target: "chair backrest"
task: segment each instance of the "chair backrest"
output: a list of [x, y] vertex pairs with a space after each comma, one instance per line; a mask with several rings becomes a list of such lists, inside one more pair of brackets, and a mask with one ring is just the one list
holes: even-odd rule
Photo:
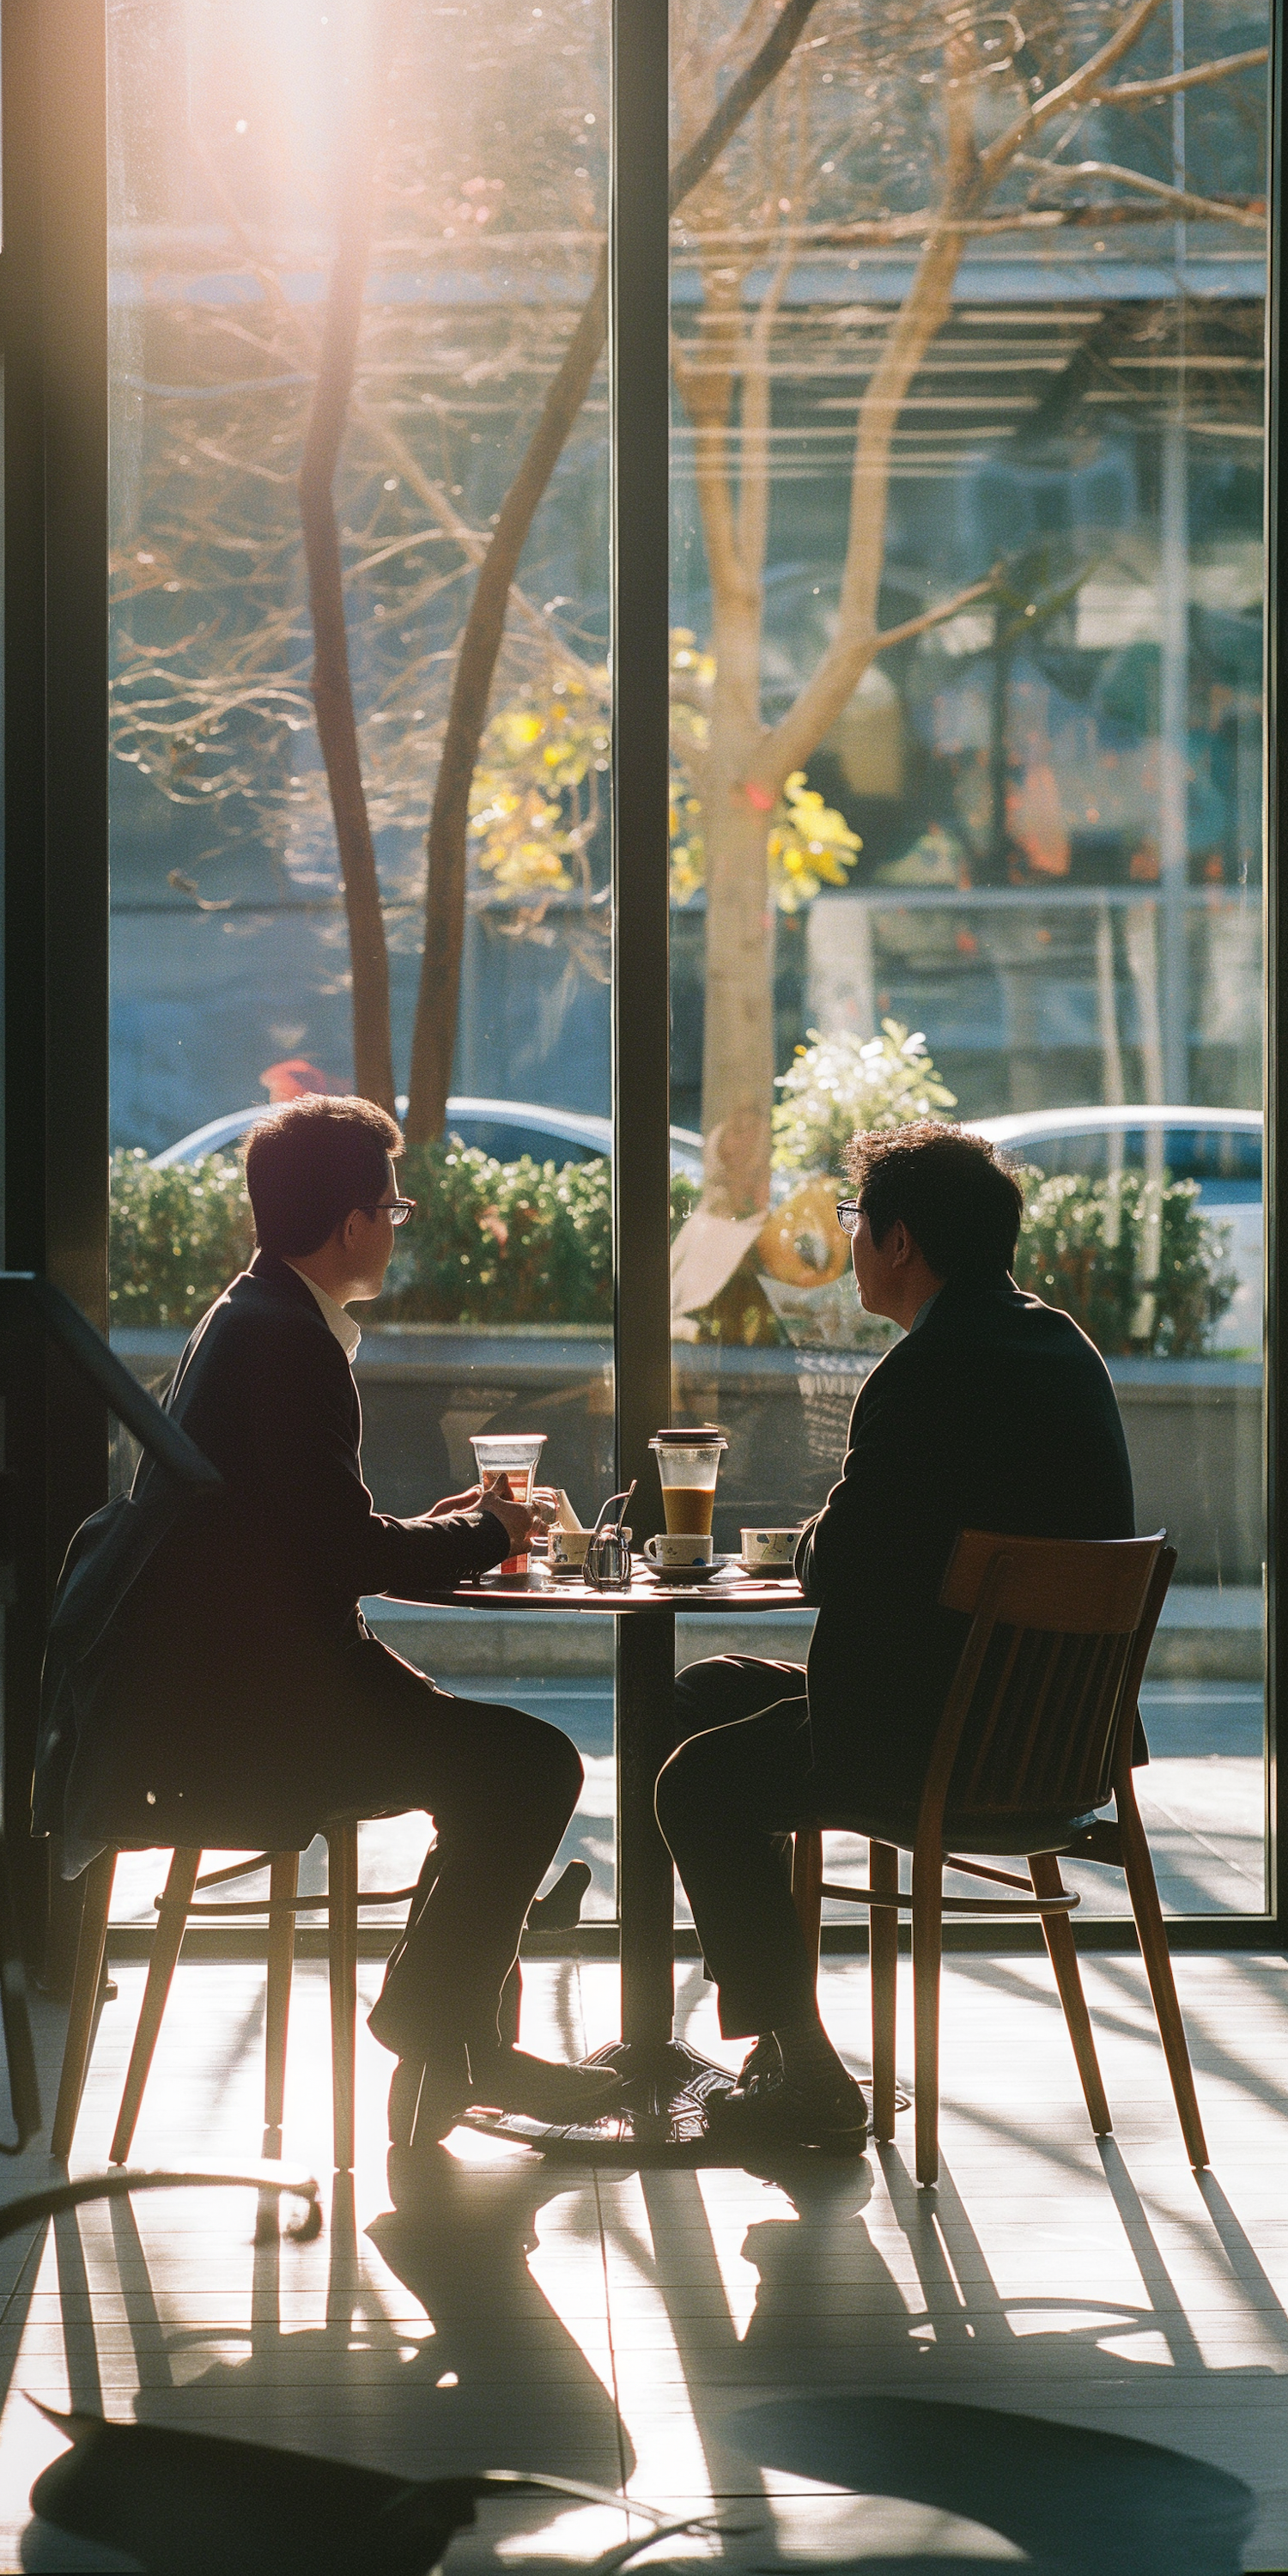
[[1133, 1638], [1124, 1679], [1114, 1767], [1116, 1789], [1124, 1774], [1130, 1775], [1133, 1758], [1133, 1741], [1139, 1694], [1160, 1614], [1178, 1562], [1177, 1549], [1164, 1544], [1160, 1549], [1150, 1580], [1144, 1613]]
[[940, 1594], [942, 1606], [974, 1615], [947, 1698], [928, 1774], [927, 1795], [945, 1799], [954, 1808], [999, 1815], [1032, 1810], [1080, 1811], [1108, 1802], [1120, 1730], [1134, 1716], [1135, 1690], [1145, 1659], [1138, 1642], [1147, 1623], [1151, 1635], [1167, 1582], [1157, 1583], [1166, 1534], [1129, 1541], [1057, 1541], [966, 1531], [957, 1542]]

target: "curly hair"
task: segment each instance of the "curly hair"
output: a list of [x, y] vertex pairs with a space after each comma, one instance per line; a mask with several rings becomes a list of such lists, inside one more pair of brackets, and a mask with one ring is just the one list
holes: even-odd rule
[[402, 1154], [404, 1138], [395, 1118], [363, 1096], [301, 1095], [269, 1110], [251, 1130], [245, 1151], [245, 1173], [260, 1249], [282, 1259], [302, 1258], [318, 1251], [354, 1209], [375, 1205], [388, 1183], [388, 1160]]
[[947, 1121], [921, 1120], [895, 1128], [856, 1132], [845, 1153], [847, 1171], [878, 1248], [894, 1222], [901, 1218], [932, 1271], [944, 1280], [1011, 1269], [1024, 1205], [1020, 1182], [989, 1141]]

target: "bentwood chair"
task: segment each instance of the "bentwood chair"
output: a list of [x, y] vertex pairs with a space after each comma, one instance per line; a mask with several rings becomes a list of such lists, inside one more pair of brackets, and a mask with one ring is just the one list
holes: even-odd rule
[[[1060, 1853], [1124, 1870], [1187, 2153], [1196, 2170], [1209, 2162], [1151, 1860], [1134, 1793], [1132, 1752], [1139, 1686], [1176, 1559], [1163, 1534], [1133, 1541], [1063, 1542], [966, 1531], [959, 1538], [940, 1593], [941, 1607], [972, 1615], [934, 1741], [919, 1807], [828, 1812], [796, 1831], [792, 1891], [816, 1974], [823, 1897], [869, 1907], [873, 2045], [873, 2133], [879, 2141], [894, 2136], [898, 1913], [911, 1911], [914, 1991], [916, 2168], [919, 2183], [932, 2186], [938, 2178], [939, 2021], [942, 1914], [1040, 1918], [1093, 2130], [1107, 2136], [1112, 2128], [1068, 1917], [1080, 1899], [1062, 1887]], [[870, 1886], [857, 1889], [823, 1879], [822, 1832], [829, 1825], [868, 1837]], [[1022, 1893], [1002, 1898], [944, 1896], [945, 1868]], [[1024, 1858], [1026, 1878], [965, 1854]], [[899, 1849], [912, 1851], [912, 1897], [899, 1893]], [[1115, 1821], [1096, 1815], [1114, 1798]]]
[[[113, 2164], [127, 2161], [184, 1934], [192, 1917], [268, 1917], [264, 2154], [280, 2154], [295, 1923], [298, 1912], [326, 1908], [330, 1978], [334, 2157], [337, 2170], [353, 2167], [358, 1915], [360, 1907], [410, 1900], [413, 1888], [359, 1892], [356, 1822], [347, 1820], [328, 1829], [328, 1891], [324, 1897], [299, 1896], [299, 1850], [262, 1852], [200, 1878], [201, 1850], [175, 1848], [163, 1893], [156, 1901], [157, 1919], [145, 1989], [111, 2149]], [[50, 2150], [60, 2160], [70, 2154], [97, 2024], [108, 1918], [117, 1854], [110, 1849], [91, 1865], [87, 1875], [67, 2036]], [[270, 1875], [269, 1898], [203, 1900], [201, 1891], [229, 1886], [267, 1868]]]

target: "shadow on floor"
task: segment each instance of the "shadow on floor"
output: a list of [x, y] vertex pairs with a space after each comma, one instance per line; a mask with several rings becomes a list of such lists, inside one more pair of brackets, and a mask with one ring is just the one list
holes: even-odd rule
[[[1236, 2576], [1259, 2508], [1251, 2488], [1227, 2472], [1157, 2444], [1036, 2417], [1026, 2410], [1046, 2397], [1059, 2413], [1113, 2414], [1122, 2401], [1125, 2344], [1158, 2341], [1173, 2368], [1151, 2372], [1163, 2432], [1170, 2403], [1215, 2379], [1227, 2404], [1283, 2388], [1273, 2366], [1208, 2371], [1145, 2210], [1112, 2139], [1100, 2144], [1112, 2198], [1145, 2286], [1139, 2305], [1092, 2296], [1002, 2297], [947, 2168], [936, 2193], [919, 2192], [896, 2152], [880, 2151], [891, 2200], [922, 2294], [906, 2296], [864, 2224], [871, 2171], [800, 2157], [767, 2173], [795, 2211], [749, 2226], [738, 2250], [759, 2277], [755, 2305], [741, 2342], [675, 2303], [670, 2321], [713, 2491], [747, 2490], [746, 2463], [984, 2526], [919, 2556], [907, 2526], [887, 2560], [877, 2536], [861, 2556], [862, 2509], [833, 2516], [825, 2547], [810, 2549], [811, 2499], [778, 2502], [776, 2544], [786, 2565], [815, 2555], [836, 2572], [851, 2561], [868, 2575], [1013, 2565], [1016, 2547], [1043, 2576]], [[696, 2176], [645, 2178], [658, 2282], [702, 2279], [705, 2208]], [[1218, 2193], [1220, 2225], [1230, 2263], [1268, 2290], [1229, 2204]], [[734, 2545], [731, 2562], [763, 2569], [775, 2556], [775, 2534], [761, 2527], [752, 2554]], [[1273, 2293], [1260, 2319], [1270, 2341], [1285, 2343], [1288, 2323]], [[795, 2393], [765, 2405], [739, 2403], [775, 2388]], [[988, 2531], [1010, 2550], [987, 2555]], [[976, 2392], [1003, 2404], [967, 2403]], [[1195, 2186], [1209, 2200], [1211, 2176]]]
[[[893, 2397], [782, 2400], [739, 2413], [731, 2429], [758, 2465], [876, 2496], [898, 2498], [984, 2526], [1024, 2552], [1027, 2565], [1058, 2576], [1239, 2576], [1257, 2502], [1243, 2482], [1207, 2465], [1151, 2444], [996, 2410]], [[960, 2553], [899, 2560], [900, 2576], [963, 2564]], [[864, 2558], [864, 2576], [879, 2576], [881, 2560]], [[972, 2567], [1006, 2564], [971, 2554]]]
[[[430, 2168], [414, 2215], [387, 2212], [367, 2231], [383, 2262], [412, 2296], [391, 2314], [357, 2239], [351, 2181], [336, 2177], [331, 2221], [326, 2319], [322, 2326], [282, 2329], [279, 2239], [256, 2248], [251, 2327], [216, 2329], [221, 2343], [244, 2338], [246, 2359], [221, 2360], [177, 2386], [175, 2364], [210, 2340], [211, 2328], [166, 2329], [153, 2296], [147, 2255], [127, 2204], [114, 2214], [117, 2267], [126, 2290], [140, 2390], [135, 2412], [148, 2431], [220, 2428], [220, 2434], [423, 2480], [500, 2467], [567, 2475], [618, 2491], [635, 2465], [611, 2398], [528, 2268], [540, 2210], [571, 2187], [568, 2178], [532, 2159], [468, 2166], [443, 2151]], [[24, 2534], [23, 2569], [114, 2568], [134, 2564], [82, 2540], [70, 2558], [63, 2534], [37, 2518]], [[297, 2564], [298, 2500], [283, 2484], [281, 2546], [268, 2537], [263, 2565]], [[92, 2495], [77, 2526], [81, 2532], [126, 2547], [117, 2476], [112, 2485], [112, 2525], [95, 2520]], [[76, 2402], [96, 2408], [93, 2363], [85, 2352], [77, 2372]], [[235, 2552], [218, 2563], [234, 2576], [244, 2560]], [[372, 2543], [371, 2576], [385, 2564]], [[552, 2498], [546, 2520], [567, 2509]]]

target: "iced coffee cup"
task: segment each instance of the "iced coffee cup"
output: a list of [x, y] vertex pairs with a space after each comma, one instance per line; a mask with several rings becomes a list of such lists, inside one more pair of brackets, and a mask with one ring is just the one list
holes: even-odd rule
[[711, 1537], [714, 1503], [720, 1458], [728, 1443], [716, 1426], [658, 1431], [649, 1444], [657, 1460], [667, 1535], [676, 1534]]
[[[511, 1499], [527, 1504], [531, 1502], [537, 1464], [547, 1436], [543, 1434], [473, 1435], [470, 1442], [476, 1457], [478, 1481], [483, 1488], [485, 1501], [488, 1487], [504, 1481]], [[506, 1559], [498, 1570], [506, 1576], [527, 1574], [529, 1559], [525, 1553]]]

